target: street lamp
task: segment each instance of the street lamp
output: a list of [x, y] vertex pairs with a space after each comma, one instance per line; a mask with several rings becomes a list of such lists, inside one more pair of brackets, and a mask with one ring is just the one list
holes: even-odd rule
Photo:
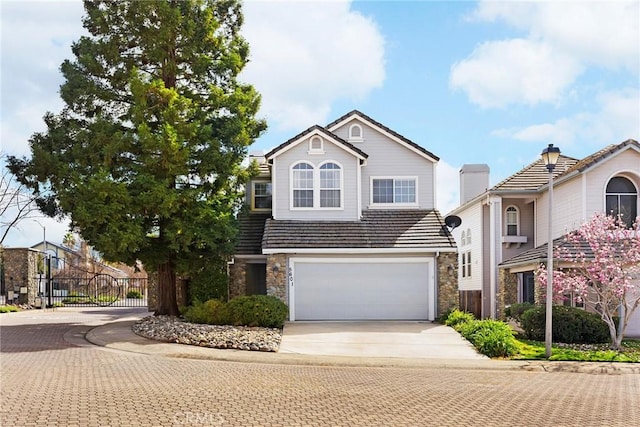
[[43, 225], [38, 221], [34, 219], [31, 219], [31, 220], [39, 225], [43, 230], [43, 245], [44, 247], [43, 252], [45, 252], [45, 254], [47, 250], [46, 231], [46, 226]]
[[551, 355], [552, 335], [552, 319], [553, 265], [553, 244], [552, 221], [553, 187], [553, 172], [560, 155], [560, 149], [550, 144], [541, 153], [542, 159], [548, 171], [549, 178], [548, 191], [549, 196], [548, 209], [548, 214], [547, 269], [546, 304], [545, 344], [545, 354], [548, 359]]

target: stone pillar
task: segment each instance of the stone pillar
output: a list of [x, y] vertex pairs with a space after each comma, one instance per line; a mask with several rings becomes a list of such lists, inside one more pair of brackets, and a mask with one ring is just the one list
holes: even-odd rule
[[267, 291], [267, 295], [272, 295], [282, 300], [286, 305], [287, 301], [287, 274], [288, 272], [287, 259], [285, 254], [272, 254], [267, 257], [266, 285]]
[[234, 264], [229, 265], [229, 299], [239, 296], [246, 295], [246, 272], [247, 264], [245, 260], [236, 258], [235, 257]]
[[[42, 268], [44, 268], [44, 259], [38, 251], [28, 248], [5, 248], [2, 253], [4, 266], [4, 271], [5, 295], [7, 298], [7, 302], [12, 302], [16, 304], [25, 304], [33, 306], [40, 290], [38, 276], [38, 267], [39, 255], [42, 263]], [[8, 298], [9, 293], [12, 293], [14, 297], [11, 301]], [[41, 275], [44, 281], [45, 274]]]
[[436, 258], [438, 299], [436, 318], [451, 309], [459, 308], [458, 272], [458, 258], [457, 253], [440, 253], [440, 255]]
[[506, 306], [517, 303], [517, 291], [518, 285], [517, 274], [508, 272], [510, 271], [505, 268], [499, 268], [499, 280], [497, 298], [497, 319], [505, 319], [504, 311]]

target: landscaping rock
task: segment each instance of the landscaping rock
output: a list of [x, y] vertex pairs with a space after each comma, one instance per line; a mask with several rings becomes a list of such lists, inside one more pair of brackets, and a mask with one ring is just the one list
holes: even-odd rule
[[169, 316], [149, 316], [134, 324], [132, 328], [133, 332], [143, 337], [161, 341], [205, 347], [254, 351], [260, 351], [277, 352], [281, 341], [282, 329], [223, 325], [198, 324], [186, 322], [178, 318]]

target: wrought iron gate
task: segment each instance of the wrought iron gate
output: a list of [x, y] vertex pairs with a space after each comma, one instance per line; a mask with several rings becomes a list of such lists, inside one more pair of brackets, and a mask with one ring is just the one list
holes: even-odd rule
[[85, 306], [138, 307], [147, 306], [148, 296], [147, 278], [117, 278], [107, 274], [94, 274], [81, 277], [53, 277], [45, 280], [45, 286], [40, 288], [40, 294], [47, 306]]

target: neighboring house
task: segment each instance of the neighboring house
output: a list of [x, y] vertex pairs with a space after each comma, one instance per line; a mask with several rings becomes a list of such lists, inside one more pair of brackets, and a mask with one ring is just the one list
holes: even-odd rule
[[[462, 226], [452, 231], [459, 247], [460, 267], [458, 273], [461, 307], [483, 317], [501, 317], [505, 306], [513, 303], [540, 300], [534, 281], [534, 271], [540, 263], [546, 262], [548, 225], [548, 173], [542, 161], [538, 160], [489, 189], [489, 168], [485, 165], [464, 165], [460, 172], [460, 187], [461, 205], [450, 213], [462, 218]], [[562, 154], [554, 171], [554, 195], [552, 219], [553, 240], [559, 239], [598, 212], [624, 213], [624, 218], [630, 221], [638, 215], [640, 201], [640, 143], [631, 139], [618, 144], [609, 146], [583, 159], [576, 159]], [[637, 312], [627, 330], [627, 335], [640, 335], [640, 313]]]
[[431, 320], [458, 303], [456, 284], [457, 260], [455, 242], [435, 206], [435, 180], [438, 157], [424, 148], [358, 111], [352, 111], [326, 126], [313, 126], [275, 148], [261, 159], [259, 176], [252, 181], [247, 190], [247, 210], [240, 217], [240, 233], [233, 262], [230, 266], [230, 296], [249, 294], [266, 294], [278, 296], [289, 305], [289, 320], [417, 319]]
[[85, 276], [89, 274], [107, 274], [117, 278], [126, 278], [130, 276], [130, 272], [123, 269], [106, 263], [101, 260], [100, 254], [83, 243], [73, 248], [63, 245], [59, 245], [49, 241], [37, 243], [30, 248], [50, 255], [51, 261], [51, 277], [58, 277], [63, 276], [70, 277], [74, 277]]

